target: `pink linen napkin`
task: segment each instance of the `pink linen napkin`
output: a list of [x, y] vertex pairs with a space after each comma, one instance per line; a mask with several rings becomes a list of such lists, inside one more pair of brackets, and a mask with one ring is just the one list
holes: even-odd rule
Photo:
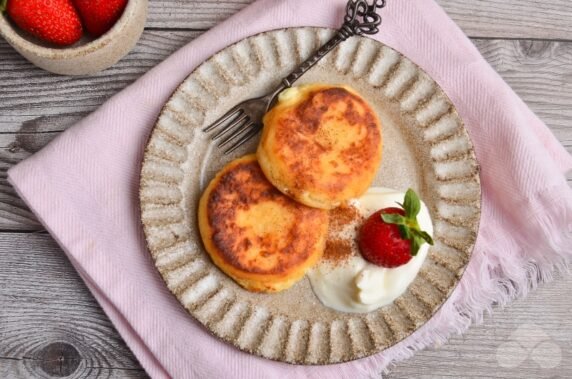
[[541, 281], [549, 280], [555, 267], [564, 269], [570, 261], [572, 241], [572, 194], [562, 173], [572, 168], [572, 159], [546, 127], [511, 90], [485, 61], [463, 33], [433, 0], [390, 1], [383, 11], [384, 23], [376, 38], [406, 55], [418, 64], [438, 82], [455, 104], [472, 138], [481, 167], [483, 197], [481, 226], [473, 256], [462, 281], [451, 297], [430, 322], [404, 341], [378, 355], [343, 364], [317, 367], [282, 364], [246, 354], [215, 338], [189, 316], [167, 289], [150, 260], [139, 224], [138, 201], [138, 169], [145, 141], [161, 108], [177, 85], [199, 64], [220, 49], [243, 38], [266, 30], [296, 26], [339, 27], [346, 0], [259, 0], [230, 19], [188, 44], [29, 159], [10, 170], [8, 179], [63, 249], [120, 333], [148, 373], [154, 378], [255, 378], [262, 377], [323, 378], [336, 377], [351, 378], [376, 376], [393, 362], [409, 357], [415, 350], [444, 341], [451, 333], [463, 331], [495, 303], [503, 304], [527, 292]]

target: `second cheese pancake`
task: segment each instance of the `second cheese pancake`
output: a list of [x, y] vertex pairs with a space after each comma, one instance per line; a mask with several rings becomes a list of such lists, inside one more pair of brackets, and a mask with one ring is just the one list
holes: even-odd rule
[[332, 209], [350, 199], [359, 197], [369, 188], [381, 162], [382, 139], [380, 122], [372, 109], [359, 95], [349, 88], [317, 84], [291, 88], [281, 93], [278, 103], [264, 118], [264, 129], [257, 152], [257, 156], [263, 171], [270, 181], [284, 193], [298, 201], [309, 206], [326, 209]]
[[266, 292], [276, 292], [286, 289], [302, 278], [308, 268], [314, 265], [323, 254], [328, 225], [328, 214], [324, 211], [308, 207], [294, 201], [280, 192], [266, 179], [253, 154], [234, 161], [227, 165], [211, 182], [201, 197], [199, 208], [199, 226], [201, 235], [207, 251], [216, 265], [224, 272], [248, 290]]

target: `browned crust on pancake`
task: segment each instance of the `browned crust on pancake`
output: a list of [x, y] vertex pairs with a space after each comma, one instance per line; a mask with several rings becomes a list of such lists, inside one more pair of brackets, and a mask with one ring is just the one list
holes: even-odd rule
[[[291, 199], [280, 192], [266, 179], [254, 155], [250, 155], [230, 163], [213, 180], [205, 191], [199, 209], [199, 223], [205, 245], [215, 264], [245, 287], [256, 290], [274, 290], [272, 281], [288, 280], [301, 278], [307, 268], [315, 263], [322, 254], [327, 233], [328, 217], [327, 212], [305, 206]], [[257, 209], [265, 210], [260, 219], [253, 219], [252, 212]], [[269, 229], [267, 233], [262, 233], [255, 228], [265, 229], [264, 222]], [[243, 283], [241, 279], [257, 283], [253, 285]], [[280, 230], [276, 231], [276, 225], [280, 225]]]
[[[307, 259], [313, 249], [316, 242], [316, 235], [306, 228], [312, 225], [319, 225], [325, 221], [322, 212], [302, 205], [285, 196], [268, 182], [256, 160], [241, 163], [221, 176], [216, 187], [210, 194], [207, 209], [209, 217], [209, 223], [213, 232], [213, 242], [227, 263], [235, 267], [248, 272], [268, 274], [282, 274], [292, 267]], [[237, 225], [235, 219], [237, 211], [244, 210], [262, 202], [273, 202], [281, 205], [292, 214], [295, 221], [288, 230], [284, 230], [283, 236], [258, 236], [253, 242], [243, 235], [244, 228]], [[255, 244], [260, 250], [261, 258], [274, 254], [279, 254], [278, 264], [269, 269], [262, 269], [256, 266], [256, 262], [245, 260], [244, 251]]]
[[258, 152], [262, 167], [272, 183], [290, 196], [309, 205], [304, 200], [304, 191], [320, 201], [332, 204], [323, 208], [330, 208], [350, 198], [360, 196], [369, 186], [381, 162], [381, 128], [380, 123], [374, 111], [360, 96], [343, 87], [312, 85], [314, 89], [304, 94], [303, 98], [292, 105], [284, 106], [279, 105], [265, 117], [265, 130]]

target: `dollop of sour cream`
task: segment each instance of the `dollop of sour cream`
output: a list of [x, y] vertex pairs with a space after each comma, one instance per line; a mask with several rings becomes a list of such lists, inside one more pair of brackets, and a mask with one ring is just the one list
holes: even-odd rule
[[[417, 254], [407, 264], [394, 268], [385, 268], [370, 263], [363, 259], [359, 251], [354, 251], [353, 255], [345, 262], [334, 264], [327, 261], [323, 261], [307, 273], [315, 294], [325, 306], [344, 312], [358, 313], [369, 312], [391, 303], [406, 291], [417, 275], [427, 255], [429, 248], [429, 244], [423, 244]], [[402, 203], [406, 194], [387, 188], [373, 187], [360, 198], [352, 201], [350, 205], [356, 207], [362, 215], [366, 218], [380, 209], [392, 207], [398, 207], [397, 202]], [[429, 212], [426, 206], [422, 201], [420, 213], [417, 217], [421, 229], [433, 236], [433, 227]], [[357, 233], [355, 225], [348, 228], [348, 237], [357, 239]], [[357, 250], [357, 245], [353, 244], [353, 249]]]

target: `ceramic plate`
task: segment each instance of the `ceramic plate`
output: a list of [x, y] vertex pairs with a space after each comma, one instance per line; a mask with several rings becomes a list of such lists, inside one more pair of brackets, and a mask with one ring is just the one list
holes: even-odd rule
[[142, 221], [149, 250], [167, 286], [192, 316], [215, 335], [243, 350], [270, 359], [299, 364], [326, 364], [344, 362], [373, 354], [391, 346], [409, 335], [426, 322], [448, 297], [460, 278], [469, 260], [478, 228], [481, 192], [477, 164], [471, 142], [453, 104], [433, 80], [410, 60], [387, 46], [368, 38], [356, 37], [348, 39], [303, 77], [297, 84], [318, 82], [350, 85], [369, 101], [378, 113], [383, 124], [384, 158], [374, 184], [402, 190], [413, 187], [429, 207], [434, 223], [436, 244], [431, 249], [419, 274], [407, 291], [392, 304], [367, 314], [346, 314], [324, 307], [314, 295], [306, 277], [290, 289], [277, 294], [255, 294], [242, 289], [212, 264], [202, 245], [197, 224], [197, 206], [202, 191], [218, 171], [231, 160], [255, 150], [259, 140], [255, 139], [231, 156], [224, 156], [201, 130], [237, 103], [269, 92], [295, 67], [333, 35], [333, 30], [317, 28], [294, 28], [273, 31], [250, 37], [221, 51], [199, 66], [179, 87], [165, 105], [149, 139], [142, 167], [140, 189]]

